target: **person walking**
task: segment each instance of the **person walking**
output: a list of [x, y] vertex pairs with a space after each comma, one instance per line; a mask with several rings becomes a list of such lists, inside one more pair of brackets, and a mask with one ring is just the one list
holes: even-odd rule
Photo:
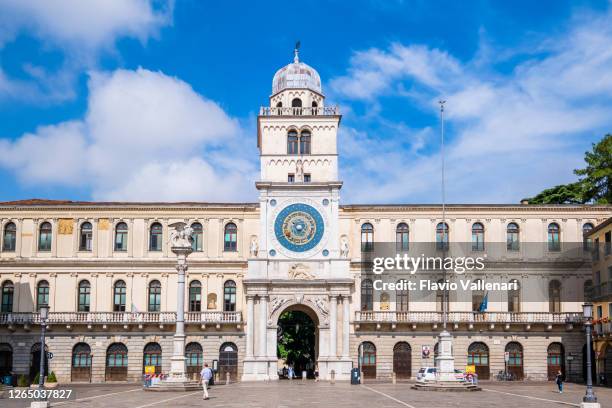
[[209, 399], [209, 395], [207, 390], [208, 386], [209, 383], [213, 375], [212, 369], [208, 367], [208, 363], [205, 363], [203, 368], [200, 373], [200, 376], [203, 389], [203, 399], [205, 400]]
[[563, 393], [563, 375], [561, 371], [558, 371], [555, 381], [558, 387], [558, 389], [559, 393]]

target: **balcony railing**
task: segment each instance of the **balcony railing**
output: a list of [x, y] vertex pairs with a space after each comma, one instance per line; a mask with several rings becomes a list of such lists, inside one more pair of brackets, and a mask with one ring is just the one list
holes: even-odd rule
[[612, 334], [612, 322], [607, 322], [609, 323], [602, 323], [594, 324], [594, 329], [595, 335], [600, 336], [604, 336]]
[[338, 106], [333, 106], [327, 107], [261, 107], [260, 112], [260, 116], [336, 116], [340, 114]]
[[[478, 312], [448, 312], [448, 322], [452, 324], [455, 323], [520, 323], [531, 324], [536, 323], [557, 324], [578, 323], [582, 322], [582, 313], [558, 313], [536, 312], [486, 312], [482, 313]], [[384, 311], [357, 311], [355, 318], [356, 322], [369, 323], [443, 323], [443, 317], [441, 312], [406, 312]]]
[[[152, 323], [159, 324], [176, 322], [176, 313], [172, 312], [137, 312], [133, 313], [127, 312], [51, 312], [47, 321], [48, 324], [135, 324]], [[207, 312], [190, 312], [185, 314], [185, 322], [193, 324], [212, 323], [240, 323], [242, 320], [240, 312], [218, 312], [211, 311]], [[40, 313], [0, 313], [0, 325], [17, 324], [40, 324]]]

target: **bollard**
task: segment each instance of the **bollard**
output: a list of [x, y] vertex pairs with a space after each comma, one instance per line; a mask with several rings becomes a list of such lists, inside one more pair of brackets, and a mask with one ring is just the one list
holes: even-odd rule
[[303, 382], [306, 381], [307, 377], [307, 371], [303, 370], [302, 373], [302, 380]]
[[229, 385], [230, 383], [230, 374], [228, 371], [226, 374], [226, 385]]
[[360, 378], [361, 384], [364, 384], [365, 382], [364, 376], [362, 371], [361, 373], [360, 371]]
[[335, 384], [335, 370], [332, 369], [330, 373], [330, 380], [331, 384]]
[[394, 371], [392, 374], [392, 384], [396, 384], [396, 374]]

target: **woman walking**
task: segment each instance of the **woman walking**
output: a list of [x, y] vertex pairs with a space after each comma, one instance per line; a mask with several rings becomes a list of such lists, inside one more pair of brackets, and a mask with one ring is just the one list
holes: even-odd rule
[[558, 371], [555, 381], [558, 387], [558, 389], [559, 393], [563, 393], [563, 375], [561, 371]]

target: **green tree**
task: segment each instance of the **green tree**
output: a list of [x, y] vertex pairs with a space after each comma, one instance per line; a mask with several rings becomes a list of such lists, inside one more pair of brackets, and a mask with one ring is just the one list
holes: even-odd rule
[[278, 324], [277, 345], [277, 356], [285, 361], [288, 365], [292, 364], [297, 372], [303, 370], [309, 361], [314, 360], [315, 352], [314, 348], [315, 340], [315, 326], [312, 320], [306, 313], [299, 311], [287, 311], [280, 316]]
[[583, 203], [583, 190], [582, 183], [577, 182], [564, 185], [560, 185], [550, 188], [544, 190], [540, 193], [533, 197], [528, 199], [530, 204], [578, 204]]
[[585, 161], [587, 165], [584, 169], [577, 169], [573, 172], [582, 178], [580, 180], [583, 190], [583, 202], [592, 202], [600, 204], [612, 204], [612, 134], [607, 134], [601, 141], [593, 145], [592, 152], [585, 152]]
[[601, 141], [592, 145], [592, 151], [585, 152], [585, 157], [586, 167], [582, 169], [575, 169], [573, 172], [581, 178], [577, 182], [561, 185], [546, 189], [535, 196], [527, 199], [530, 204], [581, 204], [585, 203], [612, 204], [612, 134], [607, 134]]

